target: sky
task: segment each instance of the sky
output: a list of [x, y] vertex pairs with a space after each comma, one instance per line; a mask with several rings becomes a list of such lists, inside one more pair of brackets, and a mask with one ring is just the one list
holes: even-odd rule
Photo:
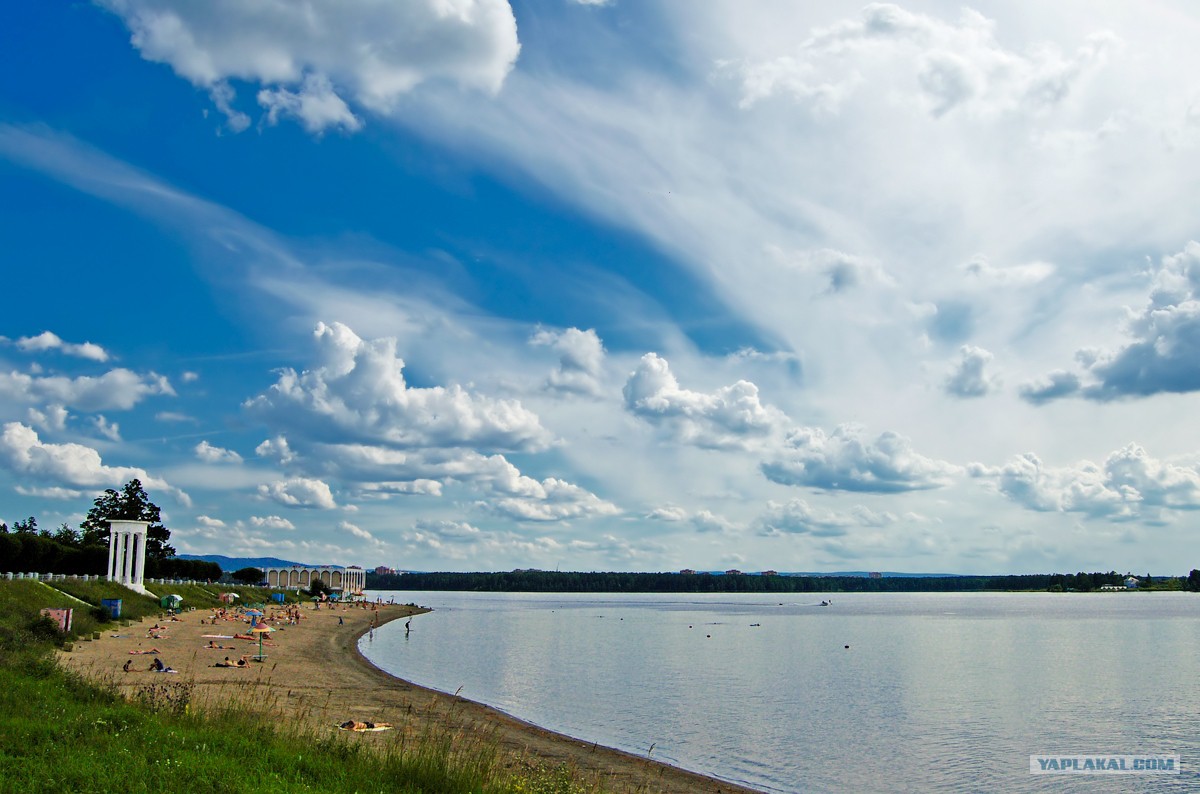
[[1008, 573], [1097, 570], [1180, 575], [1200, 565], [1200, 181], [1200, 14], [1181, 2], [806, 3], [732, 0], [263, 0], [50, 0], [0, 9], [0, 243], [5, 300], [0, 319], [0, 519], [78, 526], [97, 494], [138, 477], [161, 509], [178, 552], [419, 570], [728, 570]]

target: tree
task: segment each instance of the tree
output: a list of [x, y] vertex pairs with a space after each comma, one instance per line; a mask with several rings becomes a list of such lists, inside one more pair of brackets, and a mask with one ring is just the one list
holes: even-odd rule
[[1200, 592], [1200, 570], [1194, 568], [1184, 582], [1185, 589], [1196, 592]]
[[160, 508], [151, 502], [139, 479], [133, 479], [119, 492], [109, 488], [94, 500], [94, 504], [81, 524], [83, 545], [107, 545], [109, 537], [109, 519], [148, 521], [149, 525], [147, 533], [146, 553], [148, 559], [159, 560], [174, 557], [176, 552], [168, 543], [171, 533], [161, 522]]
[[311, 584], [307, 592], [309, 596], [318, 597], [323, 595], [328, 596], [333, 594], [333, 592], [326, 582], [322, 578], [317, 578], [312, 580]]
[[37, 533], [38, 526], [35, 517], [31, 516], [27, 520], [21, 521], [19, 520], [14, 523], [13, 528], [14, 533], [20, 535], [33, 535]]
[[256, 585], [263, 581], [265, 577], [264, 572], [260, 569], [253, 567], [245, 567], [231, 573], [232, 578], [247, 585]]

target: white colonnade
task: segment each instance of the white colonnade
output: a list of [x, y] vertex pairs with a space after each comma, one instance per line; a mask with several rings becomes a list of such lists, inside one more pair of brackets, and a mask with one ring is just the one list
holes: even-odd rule
[[139, 593], [145, 593], [144, 578], [147, 533], [149, 522], [144, 521], [109, 519], [110, 535], [108, 570], [108, 579], [121, 584]]

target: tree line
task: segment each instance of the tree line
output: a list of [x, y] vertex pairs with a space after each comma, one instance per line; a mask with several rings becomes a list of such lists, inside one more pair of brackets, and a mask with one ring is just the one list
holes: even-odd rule
[[146, 545], [146, 576], [152, 578], [185, 578], [201, 580], [217, 580], [222, 572], [218, 564], [204, 561], [178, 559], [174, 548], [169, 544], [170, 532], [162, 523], [160, 508], [153, 503], [139, 480], [133, 478], [120, 492], [110, 488], [97, 497], [77, 531], [64, 522], [54, 530], [39, 528], [35, 516], [15, 522], [12, 527], [0, 521], [0, 571], [50, 573], [81, 575], [105, 574], [108, 570], [109, 519], [149, 521]]
[[[380, 590], [423, 590], [442, 591], [630, 593], [736, 593], [921, 592], [1024, 591], [1039, 590], [1088, 592], [1106, 585], [1122, 585], [1126, 576], [1115, 571], [989, 576], [890, 577], [874, 578], [862, 576], [773, 576], [738, 574], [523, 571], [506, 572], [366, 574], [366, 588]], [[1180, 588], [1200, 591], [1200, 570], [1193, 570], [1190, 576], [1179, 581]]]

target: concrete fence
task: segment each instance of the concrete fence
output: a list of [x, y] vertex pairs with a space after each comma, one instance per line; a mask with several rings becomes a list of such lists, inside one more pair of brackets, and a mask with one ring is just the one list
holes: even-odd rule
[[[47, 582], [73, 580], [78, 581], [104, 581], [108, 578], [103, 575], [72, 575], [48, 573], [24, 572], [4, 572], [0, 577], [6, 580], [30, 580]], [[197, 580], [157, 578], [144, 580], [148, 584], [193, 584], [208, 585], [210, 582]]]

